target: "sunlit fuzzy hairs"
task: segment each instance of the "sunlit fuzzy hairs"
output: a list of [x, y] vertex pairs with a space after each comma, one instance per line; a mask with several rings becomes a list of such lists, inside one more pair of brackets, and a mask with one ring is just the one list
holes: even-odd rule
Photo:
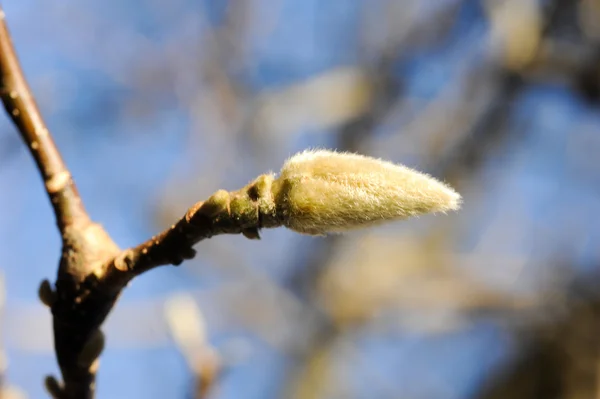
[[258, 226], [258, 228], [283, 226], [300, 233], [312, 235], [324, 235], [328, 233], [337, 233], [378, 224], [388, 221], [400, 220], [427, 213], [444, 212], [460, 209], [461, 196], [450, 187], [426, 174], [415, 171], [405, 166], [361, 155], [323, 150], [307, 150], [293, 156], [286, 161], [278, 175], [262, 175], [243, 189], [231, 194], [221, 190], [207, 200], [203, 208], [214, 217], [229, 217], [242, 227]]
[[453, 189], [429, 176], [404, 166], [357, 154], [333, 152], [326, 150], [309, 150], [298, 154], [287, 160], [272, 187], [278, 214], [286, 227], [301, 233], [317, 235], [333, 232], [341, 232], [387, 221], [403, 219], [431, 212], [446, 212], [460, 208], [461, 198]]

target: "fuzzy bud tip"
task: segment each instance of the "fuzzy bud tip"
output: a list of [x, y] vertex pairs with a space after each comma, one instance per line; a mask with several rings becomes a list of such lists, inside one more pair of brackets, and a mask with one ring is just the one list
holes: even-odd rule
[[461, 204], [461, 196], [452, 188], [428, 175], [401, 165], [357, 154], [343, 153], [326, 150], [308, 150], [297, 154], [286, 161], [277, 179], [273, 182], [272, 189], [278, 219], [288, 228], [301, 233], [313, 235], [341, 232], [394, 220], [400, 220], [428, 213], [445, 212], [459, 209]]

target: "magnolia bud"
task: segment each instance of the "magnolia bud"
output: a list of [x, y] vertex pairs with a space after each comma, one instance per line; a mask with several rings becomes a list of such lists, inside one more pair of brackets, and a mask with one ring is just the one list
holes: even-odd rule
[[340, 232], [376, 224], [386, 221], [405, 219], [410, 217], [432, 212], [445, 212], [459, 209], [461, 202], [461, 196], [451, 188], [429, 176], [404, 166], [356, 154], [334, 152], [326, 150], [309, 150], [295, 155], [286, 161], [277, 179], [273, 181], [271, 190], [274, 200], [276, 217], [283, 225], [297, 232], [313, 235]]

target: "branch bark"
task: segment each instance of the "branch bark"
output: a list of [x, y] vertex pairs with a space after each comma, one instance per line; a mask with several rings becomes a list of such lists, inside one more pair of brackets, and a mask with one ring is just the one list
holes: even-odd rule
[[31, 153], [41, 174], [57, 218], [57, 223], [62, 232], [68, 225], [78, 223], [88, 223], [89, 219], [86, 213], [70, 173], [63, 161], [45, 124], [23, 74], [4, 20], [4, 12], [0, 6], [0, 95], [5, 108]]
[[4, 106], [35, 161], [53, 208], [63, 245], [56, 283], [56, 291], [52, 290], [48, 281], [44, 281], [40, 288], [40, 296], [52, 310], [56, 354], [64, 379], [64, 384], [58, 384], [54, 378], [48, 378], [47, 385], [53, 396], [63, 398], [93, 398], [97, 356], [90, 360], [82, 359], [82, 355], [88, 355], [95, 345], [101, 347], [103, 340], [98, 329], [117, 297], [100, 297], [87, 287], [90, 276], [96, 268], [118, 253], [118, 248], [100, 226], [92, 222], [85, 209], [70, 172], [64, 162], [43, 119], [22, 71], [5, 20], [5, 14], [0, 6], [0, 96]]
[[[52, 310], [55, 351], [63, 378], [62, 384], [50, 376], [46, 378], [46, 386], [52, 397], [64, 399], [94, 398], [98, 360], [104, 345], [104, 338], [100, 328], [115, 304], [121, 292], [134, 277], [159, 265], [177, 264], [196, 255], [192, 246], [201, 240], [219, 234], [241, 233], [250, 238], [258, 238], [258, 229], [264, 225], [259, 216], [257, 198], [251, 197], [252, 186], [232, 195], [221, 190], [205, 202], [200, 202], [191, 207], [184, 217], [169, 229], [134, 248], [121, 251], [101, 226], [91, 220], [86, 211], [70, 172], [64, 162], [42, 117], [20, 66], [5, 20], [5, 15], [0, 5], [0, 97], [8, 114], [31, 153], [44, 182], [46, 191], [52, 204], [62, 241], [62, 253], [54, 289], [48, 280], [42, 282], [39, 292], [40, 299]], [[251, 209], [245, 208], [232, 211], [231, 202], [233, 198], [242, 199]]]
[[0, 6], [0, 97], [8, 113], [35, 160], [53, 207], [62, 240], [62, 253], [54, 289], [48, 280], [41, 282], [39, 297], [52, 310], [55, 350], [63, 379], [61, 384], [53, 377], [46, 377], [46, 387], [53, 397], [63, 399], [90, 399], [94, 397], [98, 360], [104, 346], [104, 337], [100, 328], [126, 286], [136, 276], [162, 265], [177, 265], [195, 256], [194, 245], [200, 241], [219, 234], [241, 234], [250, 239], [258, 239], [260, 229], [284, 226], [299, 233], [315, 235], [345, 231], [393, 220], [399, 220], [425, 213], [455, 211], [460, 205], [460, 195], [447, 186], [428, 176], [402, 166], [356, 154], [346, 154], [323, 150], [299, 153], [285, 163], [277, 179], [271, 174], [261, 176], [236, 192], [218, 191], [205, 201], [194, 204], [182, 218], [168, 229], [136, 247], [121, 251], [99, 224], [93, 222], [87, 214], [72, 178], [41, 116], [21, 69]]
[[24, 76], [0, 7], [0, 96], [7, 112], [30, 151], [42, 177], [55, 214], [63, 244], [61, 257], [54, 289], [48, 280], [42, 282], [39, 292], [40, 299], [52, 310], [55, 351], [63, 378], [62, 384], [52, 376], [46, 377], [46, 386], [52, 397], [64, 399], [92, 399], [95, 392], [95, 378], [99, 363], [98, 359], [104, 346], [104, 338], [100, 328], [115, 304], [121, 292], [134, 277], [161, 265], [177, 264], [196, 255], [192, 245], [218, 234], [244, 234], [247, 238], [259, 239], [258, 230], [263, 227], [275, 227], [281, 224], [271, 215], [260, 215], [258, 186], [262, 182], [260, 178], [238, 192], [230, 193], [221, 190], [204, 202], [199, 202], [190, 208], [184, 217], [170, 228], [136, 247], [121, 251], [101, 226], [91, 220], [86, 211], [70, 172], [64, 162], [43, 119]]

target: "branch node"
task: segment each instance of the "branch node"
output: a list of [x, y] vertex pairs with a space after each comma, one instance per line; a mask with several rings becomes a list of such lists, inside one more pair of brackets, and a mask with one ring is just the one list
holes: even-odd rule
[[51, 396], [55, 399], [61, 399], [63, 395], [63, 388], [62, 386], [57, 380], [54, 376], [48, 375], [50, 376], [46, 376], [44, 383], [46, 389]]
[[170, 261], [172, 265], [177, 266], [178, 266], [185, 260], [193, 259], [194, 258], [196, 254], [196, 250], [194, 248], [190, 247], [181, 247], [177, 253], [173, 253], [171, 258]]
[[258, 230], [258, 228], [251, 227], [253, 228], [248, 228], [242, 229], [242, 235], [247, 238], [253, 240], [260, 240], [259, 228]]
[[130, 270], [133, 264], [133, 255], [131, 250], [126, 250], [122, 252], [114, 259], [114, 265], [118, 270], [122, 272], [126, 272]]
[[105, 337], [102, 331], [98, 329], [92, 336], [84, 346], [78, 358], [78, 362], [81, 367], [89, 367], [101, 354], [104, 348], [105, 344]]
[[40, 285], [38, 292], [38, 296], [41, 302], [48, 307], [52, 308], [56, 300], [56, 292], [52, 289], [51, 284], [48, 279], [44, 279]]
[[215, 192], [209, 199], [202, 203], [199, 209], [194, 209], [195, 207], [190, 208], [186, 216], [186, 220], [190, 223], [193, 216], [198, 213], [211, 218], [220, 214], [227, 209], [227, 213], [229, 213], [230, 194], [226, 190], [222, 190], [222, 189]]
[[[69, 182], [71, 178], [70, 172], [63, 170], [53, 176], [45, 182], [47, 193], [54, 194], [60, 192], [64, 189]], [[32, 149], [34, 148], [34, 145], [38, 141], [34, 141], [31, 145]], [[35, 147], [38, 147], [38, 144], [36, 144]]]

